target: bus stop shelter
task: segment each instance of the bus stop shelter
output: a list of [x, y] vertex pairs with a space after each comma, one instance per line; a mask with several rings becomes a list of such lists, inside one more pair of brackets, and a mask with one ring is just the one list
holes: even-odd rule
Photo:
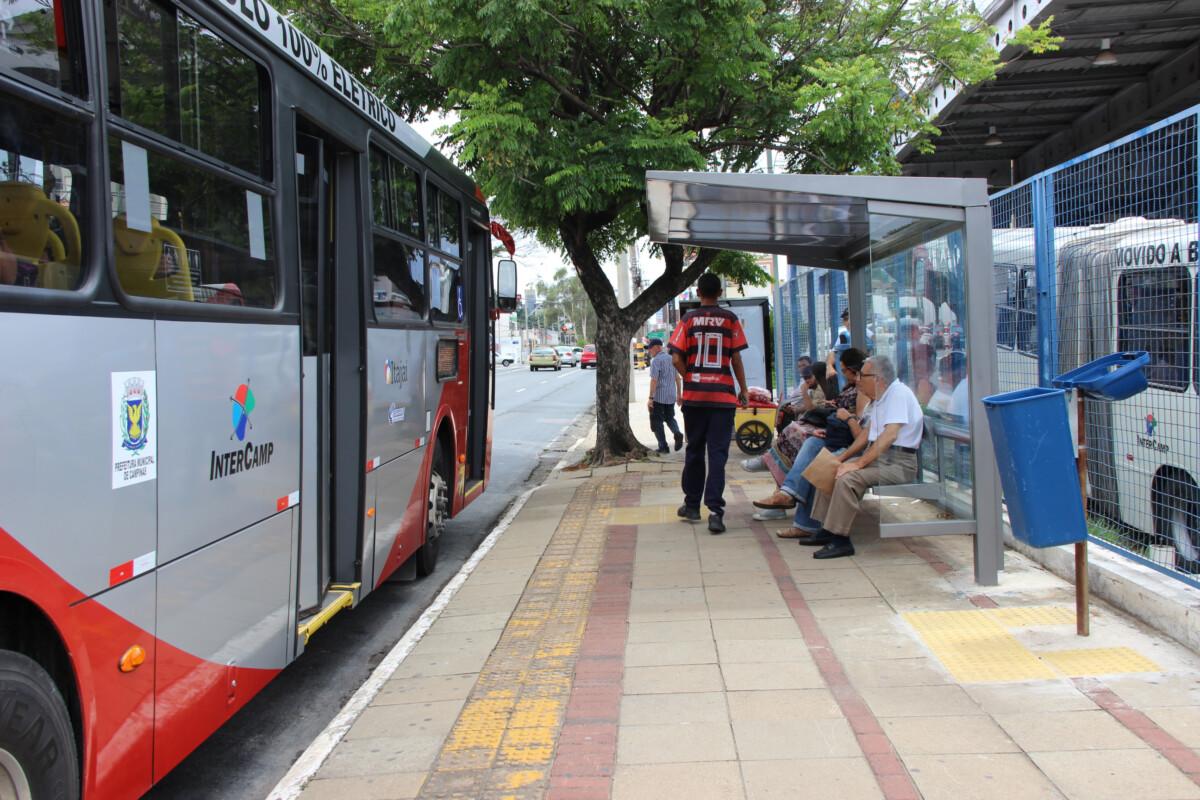
[[[920, 474], [913, 485], [880, 487], [880, 537], [973, 534], [976, 582], [995, 585], [1003, 565], [1000, 482], [981, 398], [996, 394], [991, 218], [984, 179], [708, 173], [653, 171], [646, 173], [650, 238], [658, 243], [783, 255], [791, 265], [845, 271], [852, 343], [872, 342], [875, 354], [889, 355], [897, 367], [898, 379], [914, 390], [926, 410]], [[927, 511], [923, 519], [913, 513], [914, 504]]]

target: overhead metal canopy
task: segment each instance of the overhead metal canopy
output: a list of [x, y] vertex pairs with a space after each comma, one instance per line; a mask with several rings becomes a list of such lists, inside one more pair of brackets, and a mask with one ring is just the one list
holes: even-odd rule
[[[942, 178], [704, 173], [649, 171], [646, 175], [650, 240], [709, 248], [785, 255], [791, 264], [845, 270], [858, 243], [867, 241], [869, 213], [908, 215], [918, 212], [925, 217], [962, 220], [962, 208], [988, 205], [984, 182]], [[909, 201], [899, 207], [897, 197]]]
[[[909, 143], [898, 152], [906, 176], [984, 177], [993, 189], [1003, 188], [1200, 102], [1200, 0], [1003, 0], [987, 6], [984, 16], [1000, 30], [995, 41], [1001, 60], [1008, 61], [994, 80], [965, 90], [953, 84], [937, 87], [929, 112], [942, 133], [931, 138], [936, 150], [923, 156]], [[1053, 15], [1052, 32], [1066, 39], [1057, 51], [1035, 56], [1004, 44], [1004, 39], [1025, 25], [1041, 23]], [[1106, 38], [1117, 63], [1101, 66], [1094, 62]], [[992, 126], [1000, 143], [986, 144]]]

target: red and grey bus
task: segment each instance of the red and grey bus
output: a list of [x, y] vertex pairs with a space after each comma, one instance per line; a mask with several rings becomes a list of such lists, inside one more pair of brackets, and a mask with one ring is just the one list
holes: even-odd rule
[[312, 632], [395, 573], [432, 571], [445, 521], [478, 497], [488, 482], [493, 387], [487, 347], [494, 308], [515, 306], [515, 264], [503, 261], [494, 291], [488, 211], [476, 186], [369, 91], [262, 0], [8, 0], [0, 6], [0, 528], [0, 798], [134, 798], [141, 795], [303, 651]]

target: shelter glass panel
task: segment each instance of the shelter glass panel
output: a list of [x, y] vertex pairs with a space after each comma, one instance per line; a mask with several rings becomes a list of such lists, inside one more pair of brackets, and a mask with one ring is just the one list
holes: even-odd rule
[[[917, 475], [894, 486], [881, 486], [880, 523], [936, 522], [940, 520], [973, 520], [972, 457], [969, 430], [970, 391], [967, 376], [967, 316], [962, 223], [874, 214], [870, 216], [870, 292], [874, 303], [896, 311], [897, 326], [894, 340], [876, 336], [876, 354], [889, 357], [895, 371], [895, 381], [914, 394], [923, 414]], [[859, 390], [874, 394], [874, 388], [864, 383]]]
[[1037, 302], [1036, 237], [1032, 214], [1032, 188], [1027, 184], [994, 197], [991, 204], [993, 236], [994, 291], [996, 318], [998, 388], [1004, 392], [1033, 387], [1039, 384], [1038, 345], [1040, 341]]

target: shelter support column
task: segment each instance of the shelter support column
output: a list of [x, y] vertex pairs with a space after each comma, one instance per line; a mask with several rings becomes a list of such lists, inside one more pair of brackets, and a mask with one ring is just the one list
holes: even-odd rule
[[977, 529], [974, 545], [975, 580], [982, 585], [996, 585], [1004, 562], [1004, 549], [1001, 522], [1002, 495], [991, 435], [981, 399], [996, 394], [998, 390], [997, 368], [995, 359], [996, 345], [994, 326], [978, 324], [994, 318], [992, 237], [991, 232], [991, 212], [987, 205], [965, 207], [964, 252], [967, 316], [973, 323], [973, 335], [968, 336], [968, 372], [970, 383], [970, 429], [972, 444], [974, 498]]

